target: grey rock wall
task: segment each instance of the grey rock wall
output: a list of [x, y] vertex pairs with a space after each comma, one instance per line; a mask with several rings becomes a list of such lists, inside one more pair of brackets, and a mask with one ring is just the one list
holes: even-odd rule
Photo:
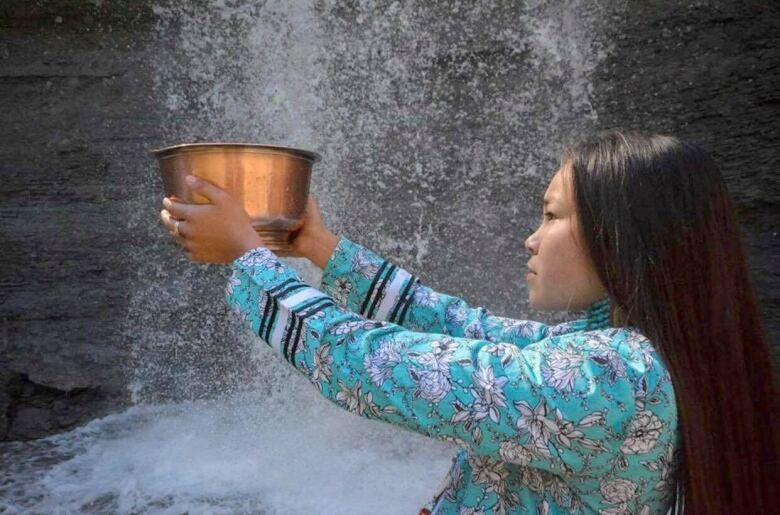
[[759, 303], [769, 335], [777, 379], [780, 375], [780, 231], [780, 46], [780, 4], [756, 2], [633, 2], [630, 16], [622, 17], [609, 27], [605, 36], [616, 45], [594, 76], [594, 105], [599, 114], [599, 124], [605, 126], [626, 126], [673, 134], [701, 142], [718, 160], [729, 188], [738, 206], [744, 241]]
[[[267, 388], [284, 383], [262, 378], [287, 373], [256, 362], [249, 337], [228, 318], [221, 299], [226, 267], [189, 264], [158, 225], [162, 185], [149, 149], [186, 141], [230, 140], [287, 144], [317, 150], [325, 157], [315, 170], [312, 187], [332, 228], [407, 267], [432, 286], [509, 316], [555, 321], [566, 316], [528, 311], [522, 270], [527, 258], [522, 242], [538, 221], [538, 203], [565, 144], [596, 128], [620, 126], [667, 132], [704, 141], [722, 163], [739, 206], [756, 286], [773, 342], [780, 333], [778, 214], [780, 9], [772, 4], [568, 1], [560, 2], [375, 2], [371, 8], [355, 2], [142, 1], [133, 3], [5, 0], [0, 7], [0, 239], [2, 254], [0, 285], [0, 439], [28, 439], [60, 431], [128, 403], [224, 395], [251, 385]], [[314, 283], [318, 272], [302, 260], [289, 260]]]
[[0, 439], [28, 439], [69, 428], [127, 399], [127, 346], [117, 329], [124, 320], [129, 293], [137, 276], [126, 257], [128, 247], [148, 244], [148, 237], [129, 228], [124, 207], [139, 195], [142, 156], [151, 141], [159, 140], [159, 113], [150, 92], [152, 81], [147, 44], [152, 18], [149, 8], [100, 7], [88, 2], [6, 2], [0, 3], [0, 181], [0, 244], [2, 259], [0, 278], [0, 414]]

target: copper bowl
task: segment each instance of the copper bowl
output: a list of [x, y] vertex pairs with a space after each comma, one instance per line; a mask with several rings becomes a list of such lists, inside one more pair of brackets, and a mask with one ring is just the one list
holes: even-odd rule
[[184, 182], [186, 175], [191, 174], [209, 181], [228, 192], [232, 197], [240, 202], [251, 219], [254, 228], [269, 248], [281, 256], [295, 256], [290, 246], [291, 234], [301, 227], [309, 191], [312, 165], [322, 158], [314, 152], [284, 146], [234, 143], [196, 143], [177, 145], [150, 151], [158, 158], [166, 196], [175, 196], [180, 202], [195, 203], [208, 203], [207, 199], [191, 192]]

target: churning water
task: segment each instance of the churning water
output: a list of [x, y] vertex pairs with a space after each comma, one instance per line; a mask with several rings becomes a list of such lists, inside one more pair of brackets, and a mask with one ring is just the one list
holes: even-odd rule
[[226, 401], [207, 401], [132, 407], [124, 412], [98, 420], [68, 433], [28, 443], [4, 444], [0, 449], [3, 470], [0, 479], [0, 513], [106, 513], [215, 514], [258, 513], [262, 514], [361, 513], [414, 513], [425, 503], [448, 468], [453, 450], [445, 444], [348, 414], [324, 400], [307, 394], [311, 389], [295, 380], [284, 396], [270, 397], [253, 393], [239, 394]]

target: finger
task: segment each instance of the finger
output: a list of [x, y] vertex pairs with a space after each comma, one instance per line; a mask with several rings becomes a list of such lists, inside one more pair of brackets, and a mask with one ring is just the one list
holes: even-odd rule
[[224, 201], [230, 196], [227, 192], [207, 180], [196, 177], [192, 175], [188, 175], [185, 180], [187, 184], [193, 192], [197, 193], [207, 198], [211, 203], [216, 204]]
[[185, 220], [189, 218], [192, 213], [192, 205], [176, 201], [169, 198], [163, 198], [163, 204], [168, 212], [175, 218], [181, 220]]
[[160, 213], [160, 218], [163, 225], [166, 230], [172, 235], [174, 234], [175, 230], [174, 225], [176, 221], [171, 215], [170, 212], [163, 208]]
[[[168, 211], [163, 209], [160, 216], [162, 222], [169, 234], [175, 238], [181, 245], [186, 238], [185, 231], [187, 227], [187, 222], [179, 220], [173, 219]], [[178, 222], [178, 232], [176, 227]]]
[[169, 212], [165, 209], [160, 211], [160, 219], [162, 224], [167, 231], [172, 234], [173, 229], [171, 216]]

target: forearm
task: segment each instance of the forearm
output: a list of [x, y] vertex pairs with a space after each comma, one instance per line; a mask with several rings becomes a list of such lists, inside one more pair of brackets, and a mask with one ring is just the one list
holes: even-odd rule
[[544, 323], [527, 320], [517, 320], [496, 316], [484, 308], [471, 306], [464, 300], [454, 296], [434, 291], [420, 283], [416, 276], [373, 252], [345, 238], [339, 238], [323, 270], [321, 289], [337, 300], [339, 304], [367, 318], [392, 322], [416, 332], [444, 334], [457, 337], [482, 338], [493, 341], [510, 342], [520, 347], [524, 347], [547, 336], [547, 327]]
[[300, 243], [300, 253], [321, 269], [324, 269], [329, 259], [332, 255], [340, 238], [330, 231], [326, 229], [317, 234], [305, 238]]

